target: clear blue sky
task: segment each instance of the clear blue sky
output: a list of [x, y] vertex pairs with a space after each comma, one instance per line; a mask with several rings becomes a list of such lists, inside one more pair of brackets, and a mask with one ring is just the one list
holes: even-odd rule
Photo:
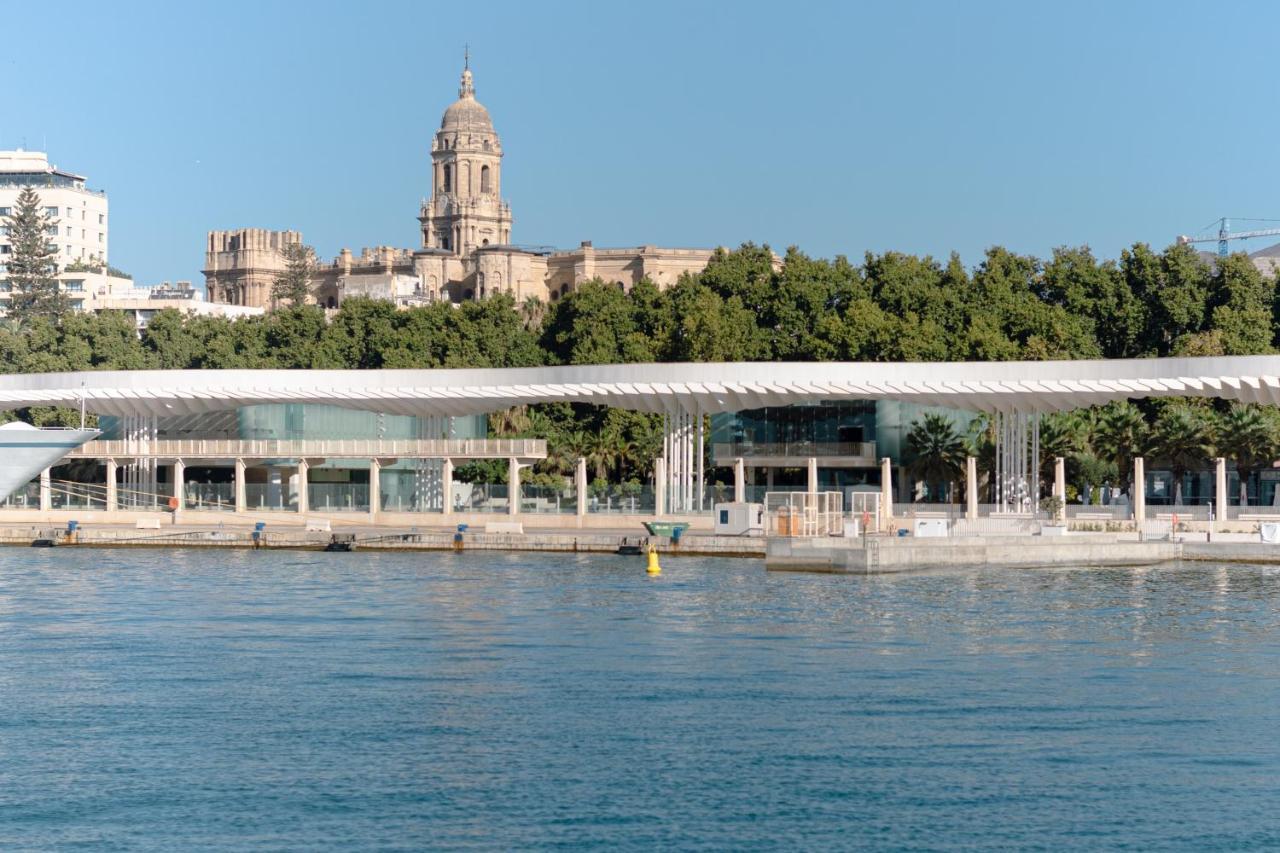
[[1136, 240], [1162, 246], [1222, 215], [1280, 218], [1276, 153], [1280, 132], [1276, 64], [1280, 6], [1168, 2], [972, 3], [643, 2], [639, 3], [258, 2], [5, 4], [0, 147], [46, 147], [57, 165], [80, 172], [111, 195], [111, 260], [144, 283], [200, 277], [205, 231], [246, 226], [299, 229], [324, 258], [366, 245], [418, 246], [416, 208], [428, 189], [429, 142], [444, 109], [455, 97], [464, 43], [470, 42], [478, 97], [491, 111], [505, 147], [504, 190], [513, 207], [515, 242], [547, 244], [714, 246], [752, 240], [828, 256], [894, 249], [943, 257], [955, 249], [972, 265], [990, 244], [1046, 255], [1054, 246], [1087, 244], [1108, 258]]

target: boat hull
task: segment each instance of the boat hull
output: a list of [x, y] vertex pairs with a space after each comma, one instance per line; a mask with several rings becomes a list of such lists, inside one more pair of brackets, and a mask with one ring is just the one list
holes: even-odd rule
[[100, 435], [99, 430], [87, 429], [48, 429], [0, 428], [0, 500], [6, 498], [15, 491], [39, 476], [41, 471], [54, 464], [68, 453]]

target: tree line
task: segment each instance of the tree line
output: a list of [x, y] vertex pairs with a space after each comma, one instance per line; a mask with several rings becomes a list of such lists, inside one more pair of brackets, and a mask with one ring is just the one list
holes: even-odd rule
[[[716, 252], [705, 269], [661, 290], [645, 279], [627, 291], [606, 281], [585, 282], [558, 302], [516, 302], [504, 294], [458, 305], [436, 304], [401, 310], [386, 302], [350, 298], [332, 317], [316, 306], [302, 305], [299, 281], [283, 281], [275, 296], [291, 305], [264, 316], [232, 320], [159, 311], [139, 338], [125, 315], [33, 311], [0, 327], [0, 371], [15, 372], [100, 369], [505, 367], [594, 363], [780, 360], [803, 361], [996, 360], [1257, 354], [1275, 352], [1280, 335], [1276, 276], [1263, 274], [1241, 253], [1209, 263], [1190, 246], [1174, 245], [1159, 252], [1137, 243], [1115, 260], [1098, 260], [1086, 247], [1057, 249], [1045, 260], [994, 246], [970, 269], [954, 254], [944, 261], [896, 252], [866, 255], [859, 265], [844, 257], [814, 259], [793, 247], [779, 260], [768, 247], [749, 244]], [[579, 405], [551, 404], [494, 416], [491, 426], [504, 434], [534, 433], [549, 438], [554, 460], [587, 455], [597, 476], [626, 480], [645, 477], [660, 447], [661, 434], [650, 416]], [[1222, 404], [1160, 400], [1131, 404], [1147, 435], [1155, 435], [1161, 418], [1180, 416], [1216, 423], [1234, 411]], [[1062, 428], [1076, 437], [1070, 456], [1076, 479], [1098, 479], [1098, 466], [1126, 458], [1089, 428]], [[1092, 410], [1078, 416], [1092, 423], [1105, 414]], [[33, 412], [32, 420], [59, 417], [52, 412]]]

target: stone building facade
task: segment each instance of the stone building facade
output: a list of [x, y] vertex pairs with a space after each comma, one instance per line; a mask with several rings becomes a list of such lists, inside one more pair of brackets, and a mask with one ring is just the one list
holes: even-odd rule
[[[487, 109], [477, 99], [470, 65], [462, 71], [458, 99], [446, 109], [431, 145], [431, 194], [421, 205], [418, 216], [420, 244], [416, 249], [381, 247], [363, 249], [358, 257], [346, 248], [332, 261], [319, 264], [313, 286], [315, 302], [336, 309], [346, 297], [361, 296], [391, 300], [403, 306], [439, 301], [462, 302], [506, 292], [521, 302], [531, 297], [551, 302], [562, 298], [582, 282], [598, 277], [628, 290], [645, 276], [662, 288], [673, 284], [683, 274], [703, 270], [714, 250], [661, 248], [649, 245], [631, 248], [596, 248], [588, 241], [568, 251], [512, 244], [512, 206], [501, 197], [503, 149]], [[210, 301], [270, 308], [271, 283], [284, 266], [283, 247], [303, 241], [300, 232], [246, 228], [208, 233], [204, 274]]]

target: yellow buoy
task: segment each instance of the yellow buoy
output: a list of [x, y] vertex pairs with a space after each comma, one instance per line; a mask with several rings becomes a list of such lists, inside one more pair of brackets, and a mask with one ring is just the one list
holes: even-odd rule
[[661, 575], [661, 569], [658, 557], [658, 553], [655, 547], [650, 545], [648, 551], [647, 574], [652, 576]]

